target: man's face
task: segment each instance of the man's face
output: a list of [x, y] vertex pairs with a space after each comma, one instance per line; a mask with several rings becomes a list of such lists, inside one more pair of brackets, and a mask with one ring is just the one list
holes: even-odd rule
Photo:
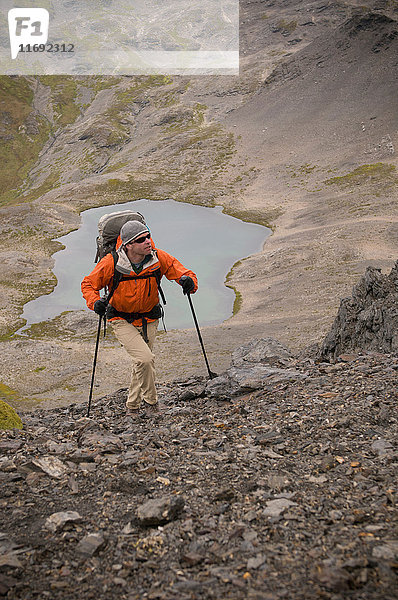
[[134, 253], [135, 255], [139, 255], [144, 257], [148, 255], [152, 250], [150, 234], [148, 233], [144, 233], [130, 243], [126, 244], [127, 249]]

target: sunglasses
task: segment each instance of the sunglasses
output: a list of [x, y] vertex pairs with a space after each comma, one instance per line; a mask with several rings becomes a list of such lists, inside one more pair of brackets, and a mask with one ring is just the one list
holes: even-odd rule
[[139, 244], [143, 243], [145, 240], [150, 239], [151, 236], [149, 232], [148, 234], [147, 234], [132, 241], [132, 243], [136, 243]]

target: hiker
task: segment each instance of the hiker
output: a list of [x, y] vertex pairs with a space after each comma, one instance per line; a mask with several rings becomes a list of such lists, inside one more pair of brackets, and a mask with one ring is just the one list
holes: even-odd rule
[[[88, 307], [111, 322], [116, 337], [132, 358], [131, 380], [126, 404], [127, 414], [131, 416], [137, 413], [143, 401], [148, 410], [155, 412], [159, 411], [155, 380], [154, 355], [152, 351], [159, 319], [163, 314], [163, 310], [159, 302], [160, 280], [163, 275], [170, 280], [174, 280], [180, 284], [184, 294], [194, 293], [197, 289], [197, 278], [194, 272], [186, 268], [174, 257], [162, 250], [154, 248], [150, 232], [145, 223], [134, 220], [125, 223], [120, 230], [120, 245], [117, 251], [106, 254], [95, 267], [92, 272], [83, 279], [81, 288]], [[100, 296], [100, 290], [106, 287], [109, 291], [110, 300]]]

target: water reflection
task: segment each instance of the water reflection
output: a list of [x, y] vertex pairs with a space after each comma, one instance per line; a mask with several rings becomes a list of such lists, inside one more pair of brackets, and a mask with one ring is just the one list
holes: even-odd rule
[[[193, 298], [200, 325], [217, 324], [231, 316], [235, 293], [224, 285], [226, 274], [237, 260], [259, 251], [270, 232], [266, 227], [241, 221], [222, 213], [221, 207], [207, 208], [169, 200], [159, 201], [140, 200], [133, 202], [87, 210], [82, 213], [82, 224], [80, 229], [58, 239], [66, 247], [54, 255], [55, 261], [54, 272], [59, 283], [51, 294], [39, 298], [25, 305], [22, 317], [27, 320], [27, 326], [55, 317], [65, 311], [87, 309], [80, 291], [80, 281], [94, 268], [95, 246], [98, 220], [104, 214], [127, 209], [141, 212], [145, 217], [156, 245], [174, 256], [198, 275], [199, 289]], [[162, 284], [167, 300], [165, 321], [167, 328], [189, 328], [193, 326], [187, 299], [182, 294], [180, 286], [163, 278]]]

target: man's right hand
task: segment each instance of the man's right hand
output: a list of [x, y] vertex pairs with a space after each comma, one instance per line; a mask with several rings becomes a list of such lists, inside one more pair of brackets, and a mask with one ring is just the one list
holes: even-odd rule
[[99, 298], [95, 303], [93, 309], [98, 315], [103, 316], [104, 316], [107, 308], [108, 303], [106, 299], [104, 298]]

